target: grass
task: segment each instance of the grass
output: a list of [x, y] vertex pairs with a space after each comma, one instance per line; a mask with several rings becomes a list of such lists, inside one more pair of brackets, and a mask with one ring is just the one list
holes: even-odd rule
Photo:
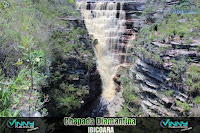
[[187, 112], [188, 110], [189, 112], [191, 108], [188, 103], [184, 102], [186, 103], [179, 102], [181, 101], [176, 101], [176, 105], [180, 108], [183, 108], [185, 112], [186, 111]]
[[193, 65], [189, 66], [189, 67], [187, 71], [188, 74], [187, 75], [186, 84], [190, 86], [191, 87], [190, 92], [200, 92], [200, 68], [196, 65]]
[[[44, 77], [48, 68], [45, 63], [39, 67], [35, 67], [37, 63], [35, 56], [40, 51], [49, 57], [46, 57], [53, 62], [55, 60], [59, 62], [57, 59], [63, 58], [68, 59], [74, 53], [77, 53], [73, 55], [83, 61], [83, 55], [86, 54], [88, 58], [84, 57], [86, 68], [88, 63], [88, 68], [92, 66], [93, 62], [94, 61], [89, 59], [93, 52], [87, 37], [84, 41], [85, 45], [79, 39], [80, 36], [87, 36], [87, 31], [80, 26], [75, 26], [69, 22], [59, 20], [59, 18], [75, 16], [76, 17], [80, 15], [74, 8], [75, 0], [66, 0], [62, 1], [58, 0], [25, 0], [23, 1], [9, 0], [9, 6], [3, 8], [2, 1], [0, 3], [0, 44], [1, 56], [6, 58], [0, 61], [0, 67], [5, 75], [5, 77], [12, 81], [12, 84], [4, 89], [6, 93], [0, 92], [0, 105], [2, 101], [6, 105], [0, 107], [2, 112], [1, 116], [11, 116], [14, 114], [9, 114], [5, 112], [11, 112], [10, 108], [14, 108], [26, 106], [33, 101], [33, 108], [36, 101], [37, 104], [35, 109], [41, 110], [42, 104], [44, 104], [37, 99], [45, 100], [45, 95], [40, 90], [43, 85], [45, 86], [44, 82], [47, 83]], [[54, 90], [51, 87], [51, 91], [59, 90], [54, 94], [60, 95], [60, 98], [52, 96], [54, 101], [58, 101], [57, 107], [67, 107], [69, 108], [62, 112], [68, 113], [69, 110], [74, 109], [80, 105], [80, 100], [89, 92], [82, 89], [82, 86], [74, 86], [67, 83], [62, 86], [59, 86], [61, 80], [67, 75], [62, 74], [66, 71], [66, 66], [64, 71], [56, 71], [52, 74], [51, 81], [57, 83]], [[31, 95], [24, 95], [30, 91], [30, 81], [33, 77], [34, 79], [32, 83], [33, 87]], [[34, 44], [32, 48], [33, 52], [25, 53], [27, 46]], [[29, 41], [24, 41], [27, 34], [31, 37]], [[28, 69], [30, 66], [34, 69], [31, 75]], [[15, 102], [8, 106], [10, 102], [6, 96], [10, 96], [10, 101]], [[29, 97], [35, 97], [35, 100], [30, 101]], [[62, 91], [65, 91], [67, 95], [63, 96]], [[9, 88], [13, 91], [17, 91], [10, 93]], [[25, 58], [30, 54], [29, 58]], [[41, 58], [37, 58], [37, 60], [41, 60]], [[19, 101], [23, 98], [23, 102]], [[30, 63], [31, 60], [35, 63]], [[25, 43], [29, 45], [24, 45]]]
[[154, 56], [154, 60], [160, 64], [164, 63], [163, 62], [160, 56], [161, 55], [155, 54]]
[[172, 95], [174, 91], [172, 90], [170, 90], [166, 92], [165, 93], [166, 96], [171, 96]]
[[[181, 39], [186, 38], [193, 37], [184, 42], [187, 44], [191, 44], [189, 43], [193, 42], [193, 38], [197, 38], [200, 34], [199, 35], [200, 24], [199, 22], [200, 18], [200, 14], [193, 15], [185, 14], [180, 15], [174, 14], [167, 14], [169, 15], [164, 17], [166, 18], [162, 21], [158, 23], [154, 23], [150, 26], [145, 27], [141, 29], [139, 34], [138, 37], [145, 42], [148, 40], [153, 41], [158, 41], [163, 42], [167, 36], [171, 40], [173, 40], [173, 38], [179, 36]], [[153, 21], [151, 18], [154, 13], [155, 13], [155, 9], [150, 7], [152, 7], [152, 5], [149, 5], [143, 12], [142, 16], [143, 16], [147, 17], [147, 21], [151, 22]], [[155, 32], [157, 32], [157, 36], [154, 35]], [[185, 20], [181, 22], [177, 20]], [[199, 4], [200, 6], [199, 2], [195, 2]]]
[[66, 0], [71, 4], [75, 4], [75, 0]]
[[193, 103], [198, 104], [200, 104], [200, 96], [197, 96], [197, 98], [196, 96], [194, 100]]
[[188, 103], [184, 103], [184, 110], [186, 111], [190, 111], [191, 108]]
[[116, 117], [130, 117], [131, 115], [131, 114], [127, 108], [125, 108], [121, 110], [116, 114]]

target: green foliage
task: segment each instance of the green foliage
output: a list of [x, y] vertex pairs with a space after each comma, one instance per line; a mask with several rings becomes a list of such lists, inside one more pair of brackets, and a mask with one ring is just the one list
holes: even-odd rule
[[186, 65], [186, 62], [184, 58], [180, 58], [182, 59], [178, 61], [173, 60], [172, 62], [174, 63], [173, 66], [173, 70], [172, 68], [173, 72], [177, 75], [173, 78], [177, 78], [178, 80], [182, 80], [182, 76], [184, 73]]
[[181, 38], [188, 36], [189, 33], [187, 28], [183, 27], [181, 28], [183, 29], [178, 30], [177, 33]]
[[196, 104], [200, 104], [200, 96], [199, 96], [195, 97], [195, 98], [193, 102]]
[[161, 55], [155, 54], [154, 56], [154, 60], [159, 63], [162, 64], [163, 62], [160, 56]]
[[[50, 0], [40, 0], [39, 2], [35, 3], [37, 10], [39, 10], [41, 12], [47, 17], [53, 20], [50, 21], [55, 21], [54, 17], [65, 17], [64, 14], [65, 13], [66, 13], [73, 16], [78, 16], [78, 12], [73, 9], [72, 5], [76, 4], [74, 0], [68, 0], [64, 1], [54, 0], [48, 1]], [[59, 22], [54, 22], [57, 23]]]
[[189, 103], [184, 103], [184, 110], [186, 111], [188, 111], [192, 108], [187, 104]]
[[71, 4], [75, 4], [75, 0], [66, 0]]
[[188, 78], [187, 77], [186, 81], [185, 81], [188, 86], [191, 86], [192, 84], [192, 80]]
[[63, 82], [59, 85], [59, 88], [52, 89], [50, 94], [51, 98], [55, 100], [56, 110], [57, 110], [54, 116], [60, 115], [64, 115], [69, 116], [71, 111], [78, 109], [80, 107], [80, 103], [82, 99], [83, 98], [90, 92], [86, 91], [85, 90], [82, 86], [76, 87], [72, 84], [68, 84]]
[[127, 107], [124, 108], [117, 113], [116, 116], [117, 117], [128, 117], [132, 116]]
[[133, 103], [137, 105], [141, 104], [140, 103], [140, 102], [139, 98], [135, 96], [136, 95], [129, 93], [131, 92], [126, 91], [128, 92], [124, 92], [123, 94], [124, 95], [122, 96], [127, 98], [125, 99], [127, 103], [128, 104]]
[[181, 101], [176, 101], [176, 105], [180, 108], [181, 108], [185, 109], [182, 111], [186, 112], [190, 111], [191, 108], [188, 103], [184, 102], [186, 103], [179, 102]]
[[190, 37], [185, 43], [188, 45], [192, 43], [193, 41], [192, 37], [191, 39]]
[[174, 75], [173, 72], [170, 72], [168, 76], [171, 78], [173, 78]]
[[200, 80], [200, 74], [199, 76], [200, 72], [200, 68], [196, 65], [191, 65], [189, 68], [189, 76], [193, 79], [191, 80], [196, 81]]
[[151, 32], [156, 31], [154, 30], [159, 28], [159, 23], [153, 23], [150, 27], [150, 31], [153, 31]]
[[20, 111], [17, 110], [15, 111], [11, 109], [11, 105], [12, 101], [11, 96], [15, 91], [15, 89], [13, 89], [8, 85], [6, 85], [2, 83], [0, 83], [0, 106], [1, 104], [0, 109], [0, 117], [14, 117], [18, 116], [18, 112]]
[[193, 65], [189, 66], [189, 67], [187, 71], [188, 74], [187, 75], [186, 84], [190, 86], [191, 87], [190, 91], [193, 92], [199, 92], [200, 90], [200, 68], [196, 65]]
[[168, 90], [170, 91], [165, 92], [165, 95], [170, 96], [172, 95], [174, 91], [172, 90]]
[[[140, 41], [140, 39], [144, 41], [145, 44], [146, 42], [146, 40], [152, 41], [157, 40], [155, 41], [165, 42], [165, 39], [166, 37], [172, 41], [174, 37], [178, 36], [182, 39], [188, 37], [193, 37], [189, 39], [184, 43], [188, 44], [192, 43], [194, 37], [198, 37], [199, 35], [200, 24], [199, 21], [200, 16], [199, 14], [195, 15], [179, 15], [175, 14], [171, 13], [173, 14], [167, 14], [169, 15], [164, 17], [166, 18], [162, 21], [158, 23], [154, 23], [150, 26], [147, 26], [141, 29], [139, 34], [138, 35], [139, 39], [137, 41], [141, 42]], [[147, 23], [150, 22], [154, 22], [153, 17], [152, 17], [156, 10], [155, 6], [152, 6], [152, 4], [149, 4], [143, 12], [142, 16], [146, 18], [147, 19]], [[154, 32], [157, 32], [157, 35], [155, 36]], [[145, 32], [143, 32], [144, 30], [145, 28]]]
[[[48, 59], [53, 59], [51, 60], [62, 58], [68, 59], [72, 54], [82, 60], [86, 60], [86, 68], [91, 68], [93, 64], [93, 60], [91, 60], [92, 52], [91, 46], [89, 46], [89, 39], [85, 36], [84, 44], [79, 40], [80, 36], [84, 36], [87, 35], [87, 31], [83, 28], [74, 25], [67, 21], [57, 21], [61, 18], [79, 16], [78, 11], [74, 10], [74, 0], [68, 0], [64, 1], [56, 0], [23, 0], [18, 1], [14, 0], [6, 0], [0, 2], [0, 51], [3, 57], [0, 61], [0, 67], [3, 71], [0, 74], [5, 74], [2, 79], [0, 77], [0, 82], [5, 83], [3, 82], [9, 81], [10, 85], [1, 85], [0, 108], [0, 116], [15, 116], [19, 115], [28, 109], [29, 113], [39, 111], [46, 115], [46, 109], [44, 107], [45, 102], [48, 102], [48, 96], [41, 92], [41, 87], [46, 87], [47, 77], [45, 74], [48, 68], [46, 59], [48, 54]], [[61, 96], [59, 100], [60, 104], [56, 104], [60, 107], [64, 106], [63, 110], [64, 114], [68, 112], [64, 111], [67, 107], [64, 102], [69, 101], [69, 111], [75, 109], [80, 105], [81, 97], [83, 97], [89, 92], [81, 86], [73, 85], [67, 83], [61, 84], [61, 80], [65, 80], [68, 75], [64, 75], [62, 71], [58, 70], [53, 72], [51, 78], [51, 84], [56, 83], [54, 88], [59, 90], [56, 94], [61, 94], [65, 90], [67, 95]], [[6, 1], [9, 5], [5, 5]], [[57, 101], [56, 96], [54, 100]], [[51, 88], [51, 89], [53, 93], [53, 88]]]
[[150, 5], [143, 11], [142, 16], [148, 17], [147, 18], [147, 22], [154, 22], [153, 18], [151, 17], [156, 13], [156, 9], [151, 5]]
[[180, 58], [182, 59], [177, 61], [174, 59], [169, 60], [172, 64], [173, 62], [173, 67], [171, 72], [170, 72], [168, 76], [169, 76], [174, 83], [177, 82], [179, 82], [183, 80], [183, 77], [182, 77], [184, 74], [186, 67], [186, 62], [184, 58]]
[[[46, 100], [46, 96], [44, 96], [38, 91], [40, 87], [38, 86], [43, 85], [46, 75], [39, 73], [44, 69], [45, 59], [46, 58], [44, 53], [41, 49], [37, 49], [37, 45], [33, 43], [40, 43], [45, 40], [40, 39], [41, 31], [37, 31], [41, 25], [41, 24], [34, 20], [36, 16], [32, 15], [35, 11], [30, 1], [25, 1], [20, 4], [27, 5], [20, 8], [18, 8], [19, 4], [13, 1], [12, 2], [13, 5], [6, 11], [8, 12], [1, 15], [1, 23], [0, 28], [3, 34], [1, 36], [3, 40], [1, 48], [4, 48], [6, 52], [8, 46], [14, 44], [19, 47], [12, 50], [12, 57], [8, 56], [8, 57], [12, 64], [16, 66], [18, 70], [16, 77], [13, 77], [12, 81], [9, 87], [14, 90], [10, 94], [10, 98], [12, 106], [9, 107], [13, 110], [18, 110], [17, 114], [23, 112], [23, 108], [29, 108], [29, 114], [35, 111], [41, 109], [44, 103], [41, 101], [41, 97]], [[10, 21], [7, 21], [9, 17]], [[9, 88], [8, 90], [9, 93]]]
[[[67, 116], [71, 116], [72, 111], [73, 111], [77, 110], [88, 95], [89, 94], [89, 90], [85, 87], [83, 86], [82, 82], [79, 81], [79, 76], [81, 75], [73, 70], [77, 68], [75, 66], [71, 67], [66, 66], [70, 64], [67, 64], [72, 62], [63, 63], [67, 61], [63, 60], [65, 59], [59, 58], [59, 60], [54, 61], [52, 65], [54, 66], [51, 69], [50, 80], [51, 78], [49, 90], [50, 89], [51, 89], [49, 93], [50, 97], [52, 100], [48, 108], [49, 111], [51, 116], [62, 116], [60, 115]], [[67, 71], [72, 71], [75, 73], [70, 73]], [[74, 58], [73, 61], [75, 60]]]
[[176, 101], [176, 103], [178, 107], [182, 107], [182, 102], [178, 101]]
[[137, 116], [141, 115], [140, 108], [139, 110], [140, 102], [140, 94], [139, 86], [136, 82], [135, 77], [136, 79], [135, 74], [130, 71], [130, 68], [127, 67], [120, 71], [119, 74], [122, 76], [119, 79], [120, 83], [121, 81], [121, 86], [123, 87], [123, 91], [122, 95], [125, 100], [124, 107], [120, 112], [118, 112], [117, 116]]
[[0, 4], [0, 13], [5, 10], [5, 9], [10, 7], [11, 5], [12, 4], [8, 1], [1, 1]]
[[[91, 56], [92, 52], [93, 53], [92, 49], [88, 50], [88, 47], [90, 46], [84, 45], [83, 46], [79, 39], [79, 36], [82, 35], [84, 36], [87, 33], [86, 30], [83, 29], [79, 27], [77, 28], [73, 28], [71, 32], [62, 31], [58, 30], [53, 31], [53, 32], [50, 39], [50, 44], [51, 48], [50, 49], [53, 54], [54, 58], [57, 58], [61, 56], [61, 57], [65, 58], [69, 57], [74, 53], [80, 57], [84, 58], [84, 55]], [[87, 60], [88, 64], [89, 64], [90, 60]], [[86, 38], [87, 43], [89, 43], [89, 42]]]
[[[26, 34], [22, 38], [21, 45], [19, 45], [20, 50], [21, 48], [22, 53], [22, 57], [17, 60], [19, 61], [15, 64], [18, 65], [21, 70], [17, 76], [13, 85], [14, 85], [17, 91], [16, 95], [13, 98], [14, 104], [19, 107], [28, 107], [29, 109], [29, 115], [33, 112], [41, 109], [43, 105], [47, 100], [48, 96], [43, 95], [37, 91], [40, 90], [39, 86], [44, 84], [45, 78], [47, 78], [45, 75], [40, 73], [42, 67], [44, 66], [46, 59], [45, 55], [42, 50], [36, 50], [33, 48], [34, 46], [33, 38], [29, 36], [28, 32], [28, 28], [27, 26], [26, 28], [24, 24], [24, 30]], [[41, 100], [42, 96], [44, 98], [42, 102]], [[23, 101], [22, 101], [18, 99], [23, 99]], [[22, 97], [26, 96], [26, 98]]]
[[190, 91], [198, 91], [199, 93], [200, 89], [200, 82], [196, 83], [192, 85], [192, 90]]
[[176, 60], [174, 58], [169, 60], [171, 61], [169, 62], [176, 63]]

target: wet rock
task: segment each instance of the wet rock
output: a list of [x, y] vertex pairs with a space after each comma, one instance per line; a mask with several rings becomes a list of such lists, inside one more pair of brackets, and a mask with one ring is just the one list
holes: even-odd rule
[[114, 89], [118, 92], [120, 92], [120, 88], [121, 89], [119, 84], [115, 83], [116, 88]]
[[116, 75], [113, 79], [115, 83], [117, 83], [119, 86], [121, 83], [118, 79], [120, 78], [116, 76], [118, 75]]

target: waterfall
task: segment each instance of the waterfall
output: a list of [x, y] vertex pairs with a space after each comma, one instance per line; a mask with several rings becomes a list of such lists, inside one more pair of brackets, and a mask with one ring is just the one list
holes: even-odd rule
[[[97, 58], [97, 68], [100, 74], [102, 80], [103, 86], [102, 98], [106, 101], [111, 101], [114, 99], [115, 95], [115, 89], [116, 87], [113, 79], [117, 72], [117, 70], [120, 64], [120, 58], [121, 58], [119, 53], [122, 53], [121, 43], [123, 42], [123, 34], [125, 31], [125, 11], [122, 10], [123, 4], [124, 3], [104, 2], [89, 3], [85, 2], [77, 2], [77, 7], [81, 12], [84, 22], [89, 33], [93, 38], [94, 40], [98, 40], [97, 44], [94, 46], [96, 58]], [[120, 7], [120, 10], [116, 10], [119, 9]]]

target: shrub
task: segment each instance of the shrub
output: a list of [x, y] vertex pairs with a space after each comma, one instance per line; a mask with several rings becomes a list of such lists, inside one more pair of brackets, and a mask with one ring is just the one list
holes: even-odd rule
[[168, 76], [171, 78], [173, 78], [174, 75], [173, 72], [170, 72]]
[[200, 68], [196, 65], [191, 65], [189, 68], [189, 72], [200, 72]]
[[186, 81], [185, 81], [187, 85], [191, 86], [192, 84], [192, 80], [188, 78], [187, 77]]
[[176, 78], [180, 80], [182, 80], [182, 76], [184, 73], [186, 65], [186, 62], [184, 58], [181, 58], [181, 60], [177, 61], [174, 60], [173, 63], [174, 61], [173, 67], [172, 71], [173, 69], [173, 72], [178, 76]]
[[19, 110], [17, 110], [14, 112], [15, 111], [10, 108], [12, 107], [11, 104], [13, 103], [11, 98], [9, 97], [13, 95], [11, 94], [14, 94], [16, 90], [11, 87], [10, 88], [10, 84], [8, 84], [1, 82], [0, 85], [0, 106], [1, 104], [0, 109], [0, 117], [14, 117], [18, 116], [18, 115]]
[[131, 114], [127, 108], [126, 107], [124, 108], [117, 113], [116, 116], [117, 117], [130, 117], [131, 115]]
[[199, 104], [200, 102], [200, 96], [198, 96], [196, 97], [195, 98], [193, 102], [196, 104]]
[[198, 91], [199, 93], [200, 89], [200, 82], [193, 84], [192, 87], [192, 91]]
[[153, 16], [156, 11], [156, 9], [151, 6], [150, 6], [144, 10], [142, 16], [146, 16], [147, 18], [147, 22], [153, 22], [154, 20], [152, 16]]
[[54, 88], [51, 90], [50, 97], [55, 101], [54, 104], [56, 105], [54, 111], [56, 111], [57, 112], [51, 115], [56, 116], [63, 115], [70, 116], [71, 111], [78, 109], [80, 106], [81, 99], [82, 95], [88, 94], [88, 92], [83, 90], [83, 88], [81, 86], [77, 88], [73, 84], [69, 84], [62, 82], [59, 87], [60, 88]]
[[168, 96], [172, 95], [174, 91], [172, 90], [170, 90], [164, 93]]
[[190, 91], [193, 92], [199, 92], [200, 90], [200, 68], [199, 67], [195, 65], [191, 65], [187, 71], [188, 71], [186, 82], [186, 84], [190, 86], [191, 87]]
[[71, 4], [75, 4], [75, 0], [66, 0]]
[[192, 108], [187, 104], [189, 103], [184, 103], [184, 110], [186, 111], [188, 111]]
[[162, 64], [163, 62], [160, 56], [161, 55], [156, 54], [155, 56], [154, 54], [154, 60], [159, 63]]
[[193, 41], [192, 37], [191, 39], [190, 37], [186, 42], [187, 45], [191, 44]]
[[177, 33], [181, 38], [186, 37], [184, 36], [188, 36], [189, 33], [187, 28], [183, 28], [179, 30], [178, 29]]
[[182, 107], [182, 102], [178, 101], [176, 101], [176, 105], [179, 107]]

